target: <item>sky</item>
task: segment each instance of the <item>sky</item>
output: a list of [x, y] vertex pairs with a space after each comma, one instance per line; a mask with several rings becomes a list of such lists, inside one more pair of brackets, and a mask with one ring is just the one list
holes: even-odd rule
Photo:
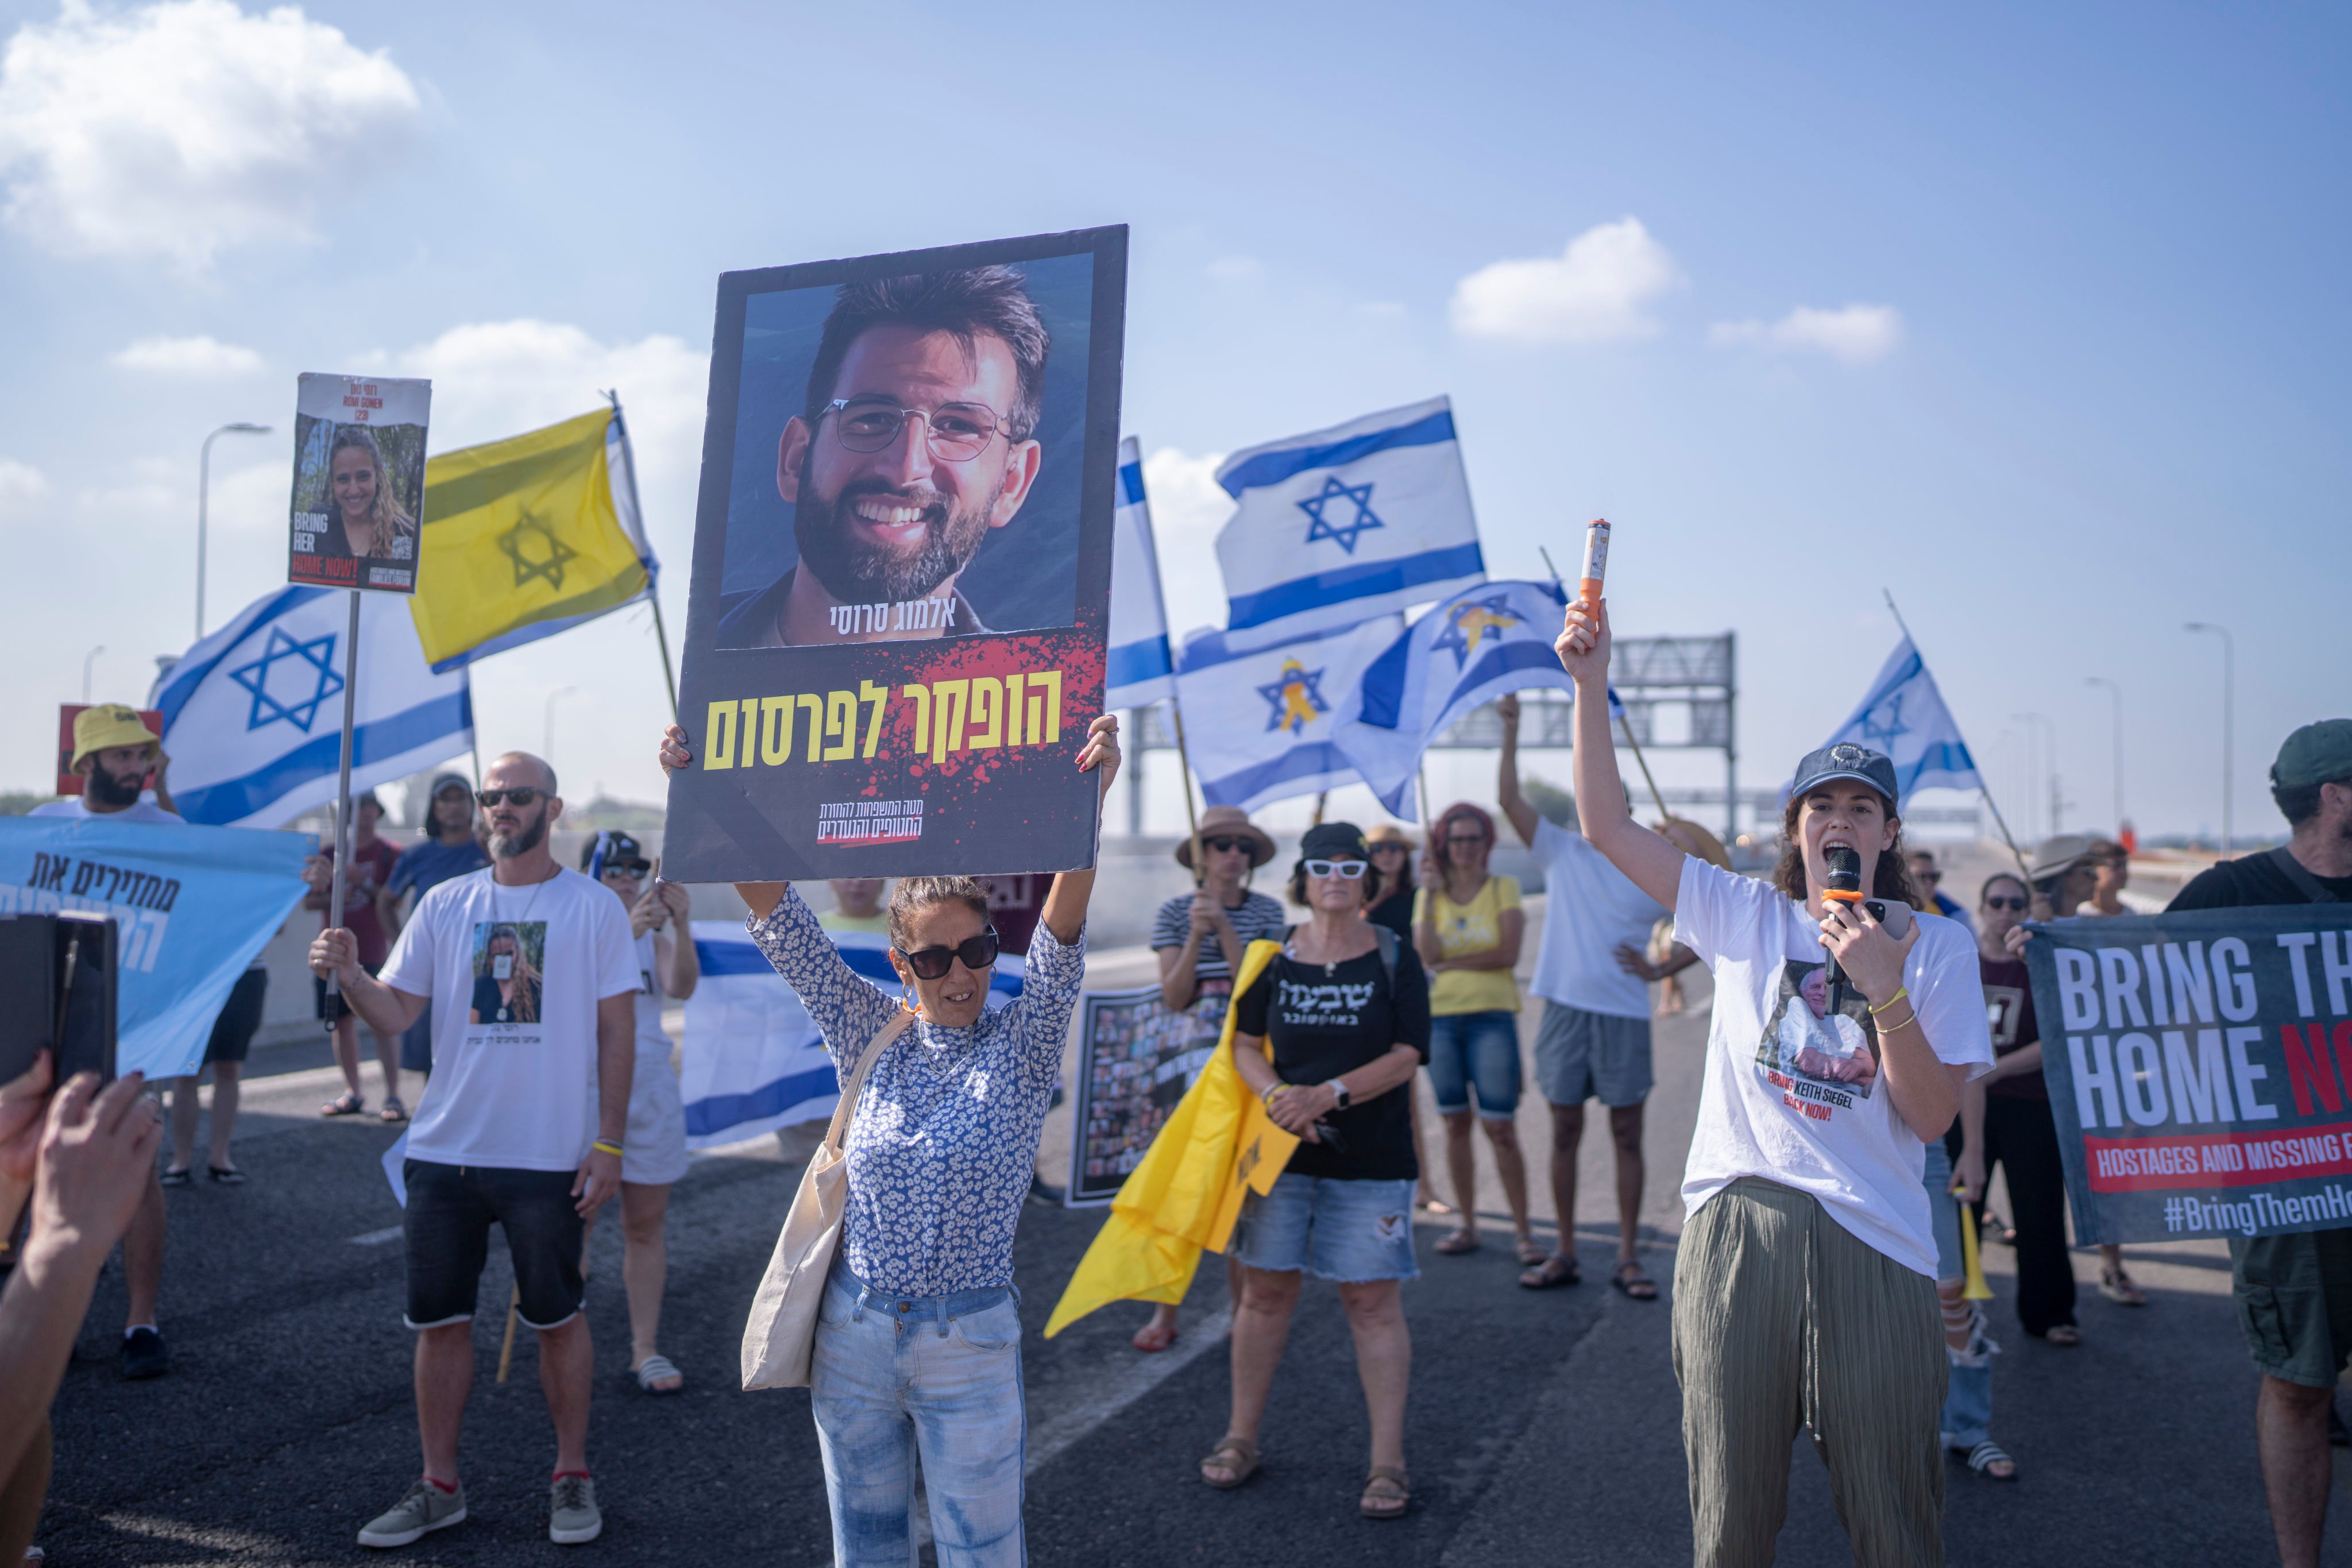
[[[0, 633], [0, 788], [44, 788], [58, 701], [134, 698], [194, 634], [197, 449], [232, 420], [272, 426], [213, 446], [208, 624], [282, 583], [295, 376], [303, 370], [431, 375], [436, 451], [588, 412], [610, 386], [628, 405], [673, 644], [681, 630], [719, 272], [1119, 222], [1132, 226], [1122, 426], [1142, 441], [1176, 628], [1222, 622], [1211, 543], [1229, 508], [1209, 478], [1221, 454], [1444, 393], [1452, 397], [1491, 573], [1528, 576], [1575, 552], [1588, 517], [1614, 521], [1610, 599], [1619, 632], [1738, 635], [1742, 784], [1779, 781], [1850, 711], [1899, 635], [1881, 593], [1893, 593], [2014, 827], [2046, 830], [2052, 752], [2070, 829], [2114, 826], [2115, 696], [2120, 696], [2126, 809], [2144, 835], [2218, 830], [2223, 767], [2221, 639], [2182, 629], [2207, 621], [2234, 636], [2236, 832], [2277, 835], [2264, 770], [2294, 725], [2352, 711], [2341, 625], [2352, 577], [2347, 450], [2347, 25], [2326, 7], [1991, 6], [1948, 14], [1864, 7], [879, 5], [0, 5], [0, 545], [17, 587]], [[483, 751], [550, 748], [568, 789], [659, 800], [652, 745], [667, 710], [648, 615], [641, 606], [476, 667]], [[1718, 759], [1662, 753], [1667, 779], [1712, 782]], [[1179, 809], [1163, 780], [1151, 825]]]

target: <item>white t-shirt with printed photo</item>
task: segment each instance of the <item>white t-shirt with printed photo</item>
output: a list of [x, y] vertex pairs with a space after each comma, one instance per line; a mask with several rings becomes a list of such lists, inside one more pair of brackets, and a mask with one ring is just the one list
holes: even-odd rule
[[[1815, 921], [1771, 885], [1685, 857], [1677, 898], [1674, 939], [1692, 949], [1713, 971], [1715, 994], [1701, 1101], [1682, 1189], [1686, 1215], [1740, 1176], [1757, 1176], [1811, 1194], [1844, 1229], [1895, 1261], [1933, 1279], [1937, 1266], [1921, 1142], [1895, 1111], [1878, 1072], [1878, 1043], [1858, 994], [1826, 1017], [1826, 956]], [[1937, 914], [1922, 913], [1903, 975], [1927, 1040], [1945, 1064], [1969, 1066], [1971, 1079], [1990, 1070], [1993, 1058], [1974, 941], [1965, 928]]]
[[430, 999], [435, 1023], [435, 1068], [410, 1125], [408, 1155], [441, 1163], [554, 1171], [575, 1170], [595, 1135], [598, 1110], [597, 1005], [600, 999], [638, 992], [641, 977], [626, 910], [611, 891], [576, 870], [562, 869], [549, 881], [520, 887], [499, 887], [488, 868], [440, 883], [421, 899], [378, 975], [386, 986]]
[[153, 824], [184, 825], [184, 818], [160, 805], [153, 791], [143, 791], [133, 805], [109, 812], [93, 809], [87, 795], [59, 799], [33, 807], [26, 815], [37, 817], [71, 817], [88, 820]]
[[1539, 950], [1530, 988], [1535, 994], [1583, 1012], [1647, 1020], [1652, 1014], [1648, 983], [1620, 966], [1614, 953], [1620, 943], [1644, 947], [1654, 924], [1667, 912], [1576, 832], [1540, 817], [1532, 852], [1546, 868], [1546, 905]]

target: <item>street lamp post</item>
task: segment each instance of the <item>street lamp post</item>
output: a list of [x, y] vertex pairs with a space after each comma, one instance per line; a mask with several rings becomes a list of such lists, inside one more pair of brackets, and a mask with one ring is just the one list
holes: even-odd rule
[[[2036, 748], [2033, 742], [2037, 737], [2046, 737], [2045, 742], [2039, 747], [2042, 763], [2042, 773], [2049, 780], [2048, 818], [2044, 825], [2047, 836], [2054, 836], [2061, 831], [2059, 805], [2060, 792], [2055, 765], [2055, 723], [2049, 716], [2036, 712], [2011, 715], [2013, 721], [2026, 723], [2029, 741], [2029, 773], [2032, 771], [2031, 760]], [[2035, 730], [2034, 725], [2046, 726], [2046, 731]]]
[[2112, 700], [2112, 734], [2114, 757], [2113, 810], [2116, 834], [2121, 835], [2125, 819], [2121, 696], [2119, 683], [2110, 678], [2086, 677], [2086, 684], [2107, 689]]
[[270, 426], [245, 422], [236, 422], [218, 427], [205, 437], [200, 450], [199, 510], [196, 574], [196, 611], [195, 634], [198, 640], [204, 637], [205, 625], [208, 510], [209, 453], [212, 443], [221, 434], [236, 433], [268, 434]]
[[2187, 623], [2183, 629], [2194, 633], [2212, 633], [2223, 639], [2223, 665], [2221, 777], [2222, 820], [2220, 852], [2222, 858], [2230, 858], [2232, 846], [2232, 780], [2234, 660], [2234, 639], [2227, 628], [2210, 623]]
[[543, 746], [542, 756], [551, 770], [553, 751], [553, 721], [556, 704], [564, 696], [576, 693], [577, 687], [566, 686], [552, 690], [545, 700], [543, 710]]
[[94, 658], [106, 651], [103, 644], [91, 648], [85, 656], [82, 680], [82, 701], [86, 706], [91, 702], [92, 684], [92, 667]]

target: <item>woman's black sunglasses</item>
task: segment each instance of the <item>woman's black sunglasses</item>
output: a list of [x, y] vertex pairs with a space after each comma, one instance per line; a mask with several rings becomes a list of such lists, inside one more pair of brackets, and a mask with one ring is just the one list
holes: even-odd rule
[[999, 936], [992, 925], [982, 932], [954, 947], [934, 946], [915, 951], [895, 950], [919, 979], [935, 980], [946, 977], [954, 961], [961, 961], [968, 971], [978, 972], [992, 966], [1000, 952]]
[[1987, 897], [1983, 901], [1987, 909], [1994, 910], [2022, 911], [2028, 908], [2028, 902], [2024, 898], [2013, 896], [2001, 897]]

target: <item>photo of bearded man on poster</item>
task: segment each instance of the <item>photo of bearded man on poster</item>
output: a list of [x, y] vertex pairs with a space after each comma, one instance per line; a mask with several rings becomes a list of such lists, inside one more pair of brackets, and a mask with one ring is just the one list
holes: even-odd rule
[[1018, 269], [993, 265], [843, 284], [824, 323], [801, 411], [786, 422], [777, 444], [776, 489], [792, 510], [798, 562], [768, 586], [724, 595], [717, 644], [721, 648], [798, 647], [978, 635], [988, 631], [957, 582], [992, 531], [1013, 522], [1044, 468], [1044, 444], [1034, 438], [1043, 398], [1050, 335]]

